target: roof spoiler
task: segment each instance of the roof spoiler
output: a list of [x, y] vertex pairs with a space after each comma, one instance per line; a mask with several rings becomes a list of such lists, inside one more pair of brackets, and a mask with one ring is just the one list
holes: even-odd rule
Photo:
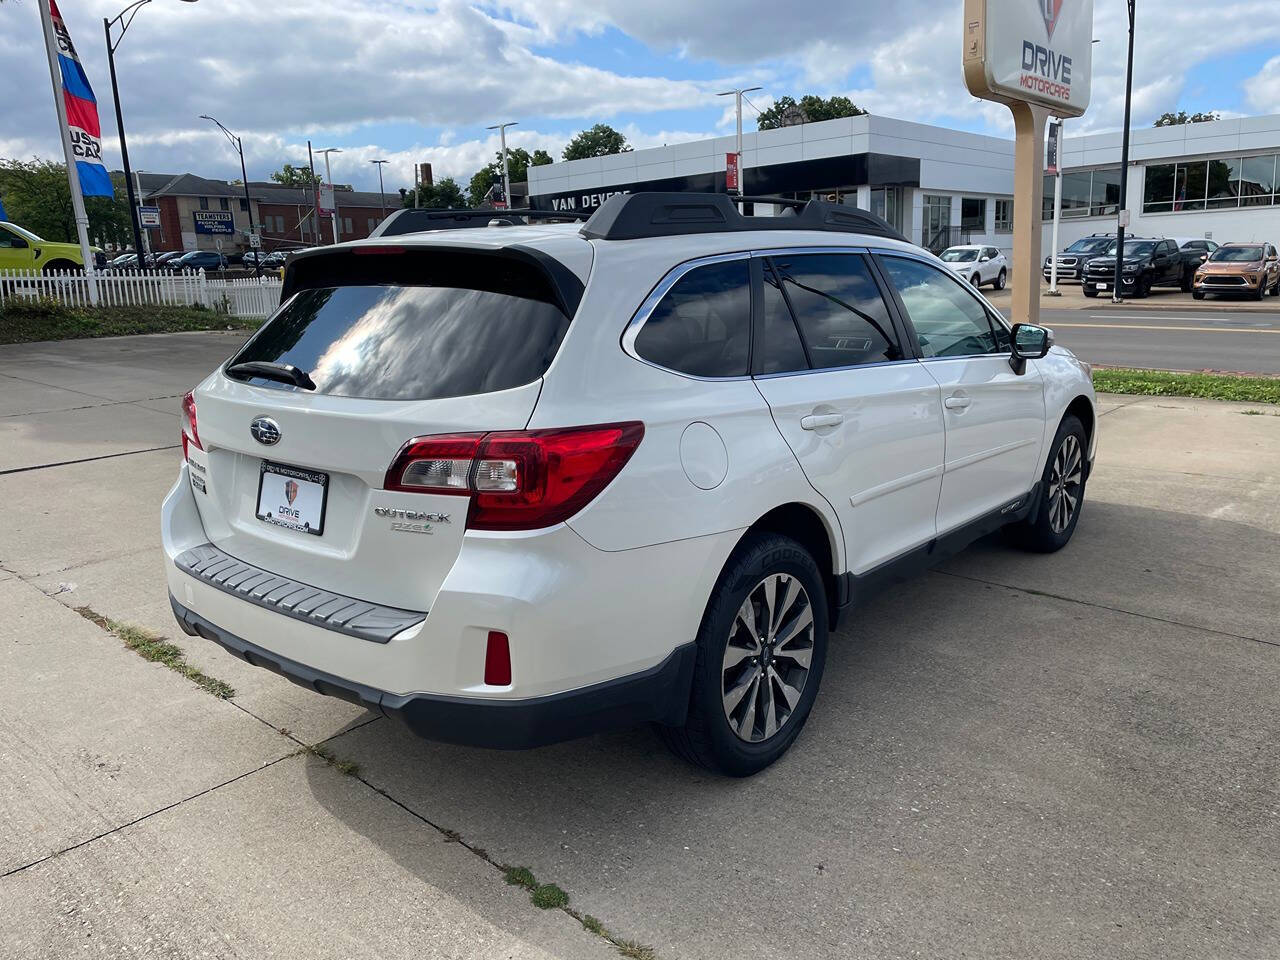
[[[816, 200], [802, 201], [779, 197], [755, 196], [734, 197], [718, 193], [640, 192], [615, 195], [605, 200], [579, 231], [585, 239], [620, 240], [712, 233], [785, 230], [799, 230], [866, 234], [907, 242], [905, 237], [882, 218], [859, 208]], [[768, 203], [787, 207], [789, 215], [762, 217], [742, 215], [737, 208], [738, 203]]]

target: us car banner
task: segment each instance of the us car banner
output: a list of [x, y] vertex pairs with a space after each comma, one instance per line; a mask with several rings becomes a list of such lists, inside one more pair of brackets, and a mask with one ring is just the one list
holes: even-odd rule
[[50, 0], [52, 23], [57, 42], [57, 57], [61, 74], [63, 94], [71, 144], [80, 181], [82, 194], [86, 196], [113, 196], [113, 186], [106, 168], [102, 161], [101, 134], [96, 99], [60, 13], [56, 0]]

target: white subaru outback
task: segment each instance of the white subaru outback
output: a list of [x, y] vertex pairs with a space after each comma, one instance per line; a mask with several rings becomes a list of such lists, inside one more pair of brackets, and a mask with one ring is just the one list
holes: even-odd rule
[[238, 352], [183, 399], [184, 465], [161, 513], [171, 603], [182, 628], [308, 687], [398, 718], [423, 737], [506, 749], [533, 746], [649, 721], [682, 756], [730, 775], [750, 775], [776, 760], [798, 736], [816, 699], [835, 618], [886, 581], [930, 564], [1000, 527], [1030, 550], [1058, 550], [1074, 533], [1097, 441], [1091, 370], [1034, 325], [1013, 326], [936, 260], [869, 213], [814, 201], [775, 217], [744, 216], [725, 195], [639, 194], [613, 196], [584, 224], [536, 224], [436, 230], [425, 211], [403, 211], [373, 239], [301, 253], [288, 266], [280, 309]]

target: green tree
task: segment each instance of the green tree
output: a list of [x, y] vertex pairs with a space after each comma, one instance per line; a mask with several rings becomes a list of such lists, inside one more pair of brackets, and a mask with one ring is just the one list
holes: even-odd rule
[[[51, 241], [76, 242], [77, 236], [65, 164], [32, 157], [31, 161], [0, 159], [0, 192], [9, 220]], [[116, 174], [112, 177], [115, 190], [115, 197], [85, 197], [91, 243], [132, 247], [132, 232], [123, 175]]]
[[836, 96], [825, 98], [814, 95], [805, 95], [797, 102], [792, 96], [784, 96], [775, 101], [770, 107], [758, 114], [758, 130], [775, 129], [800, 123], [815, 122], [846, 117], [865, 115], [867, 111], [859, 107], [846, 97]]
[[[472, 205], [477, 207], [484, 206], [485, 196], [495, 184], [501, 184], [501, 151], [496, 151], [494, 160], [474, 174], [469, 183], [468, 191]], [[545, 150], [537, 149], [531, 155], [523, 148], [508, 148], [508, 175], [511, 183], [527, 182], [527, 170], [529, 166], [538, 166], [552, 163], [552, 158]]]
[[1180, 111], [1176, 113], [1168, 112], [1163, 114], [1154, 122], [1153, 127], [1164, 127], [1184, 124], [1216, 121], [1220, 119], [1219, 114], [1208, 112], [1197, 112], [1189, 115], [1186, 111]]
[[310, 168], [295, 167], [291, 164], [286, 163], [281, 170], [270, 174], [270, 179], [275, 182], [287, 187], [302, 188], [319, 183], [321, 179], [318, 175], [314, 175]]
[[[461, 186], [451, 177], [447, 177], [429, 186], [423, 186], [419, 188], [418, 205], [427, 208], [450, 208], [455, 209], [468, 207], [468, 199]], [[406, 207], [415, 207], [415, 196], [413, 190], [405, 190], [402, 204]]]
[[562, 154], [563, 159], [567, 161], [591, 157], [598, 157], [632, 151], [624, 135], [607, 124], [599, 123], [577, 134], [566, 144]]

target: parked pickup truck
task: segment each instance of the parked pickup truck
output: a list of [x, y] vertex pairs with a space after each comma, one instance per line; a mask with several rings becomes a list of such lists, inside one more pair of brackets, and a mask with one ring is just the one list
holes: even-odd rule
[[[1176, 240], [1165, 238], [1126, 238], [1121, 268], [1120, 295], [1141, 298], [1146, 297], [1154, 286], [1175, 286], [1190, 292], [1195, 269], [1204, 255], [1204, 250], [1181, 250]], [[1084, 296], [1095, 297], [1102, 292], [1110, 292], [1115, 284], [1116, 246], [1113, 242], [1105, 256], [1093, 258], [1090, 262], [1082, 285]]]

